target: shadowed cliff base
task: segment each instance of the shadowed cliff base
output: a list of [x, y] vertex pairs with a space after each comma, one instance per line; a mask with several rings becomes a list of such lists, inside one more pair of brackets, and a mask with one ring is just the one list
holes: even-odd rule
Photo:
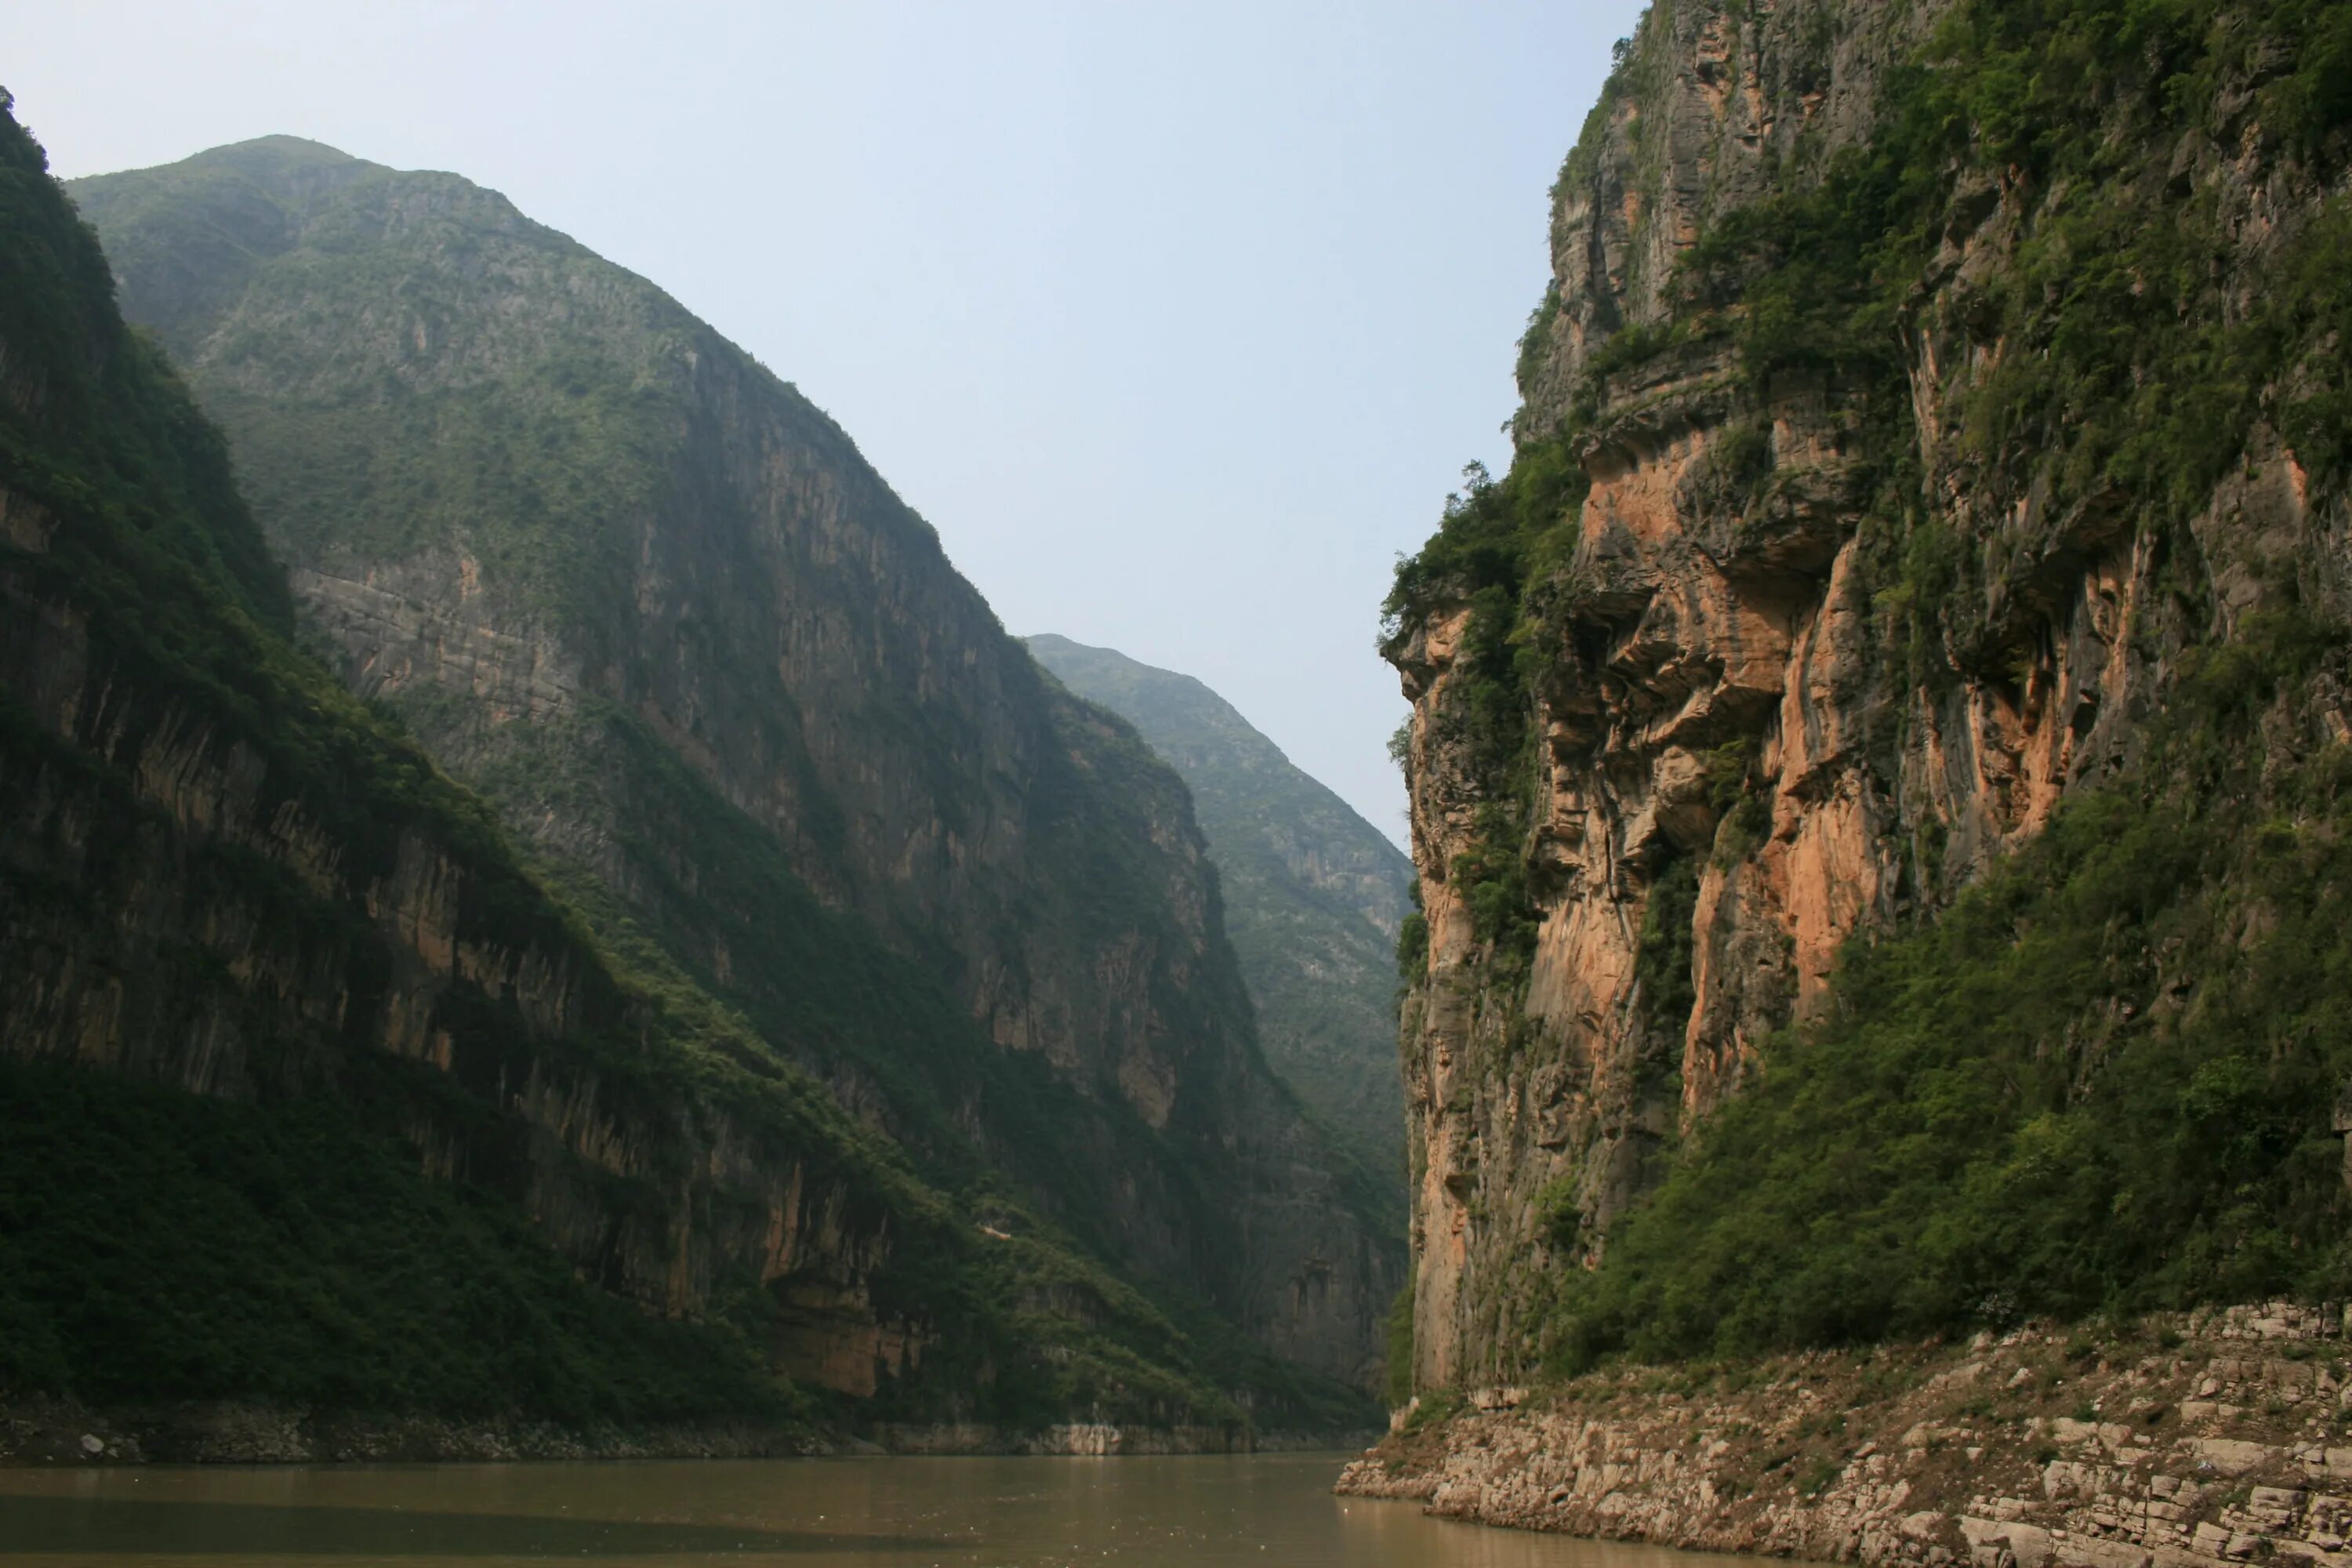
[[147, 1466], [501, 1463], [519, 1461], [709, 1460], [902, 1456], [1119, 1457], [1355, 1451], [1378, 1436], [1378, 1427], [1325, 1425], [1285, 1430], [1234, 1422], [1215, 1426], [1099, 1420], [1020, 1426], [982, 1422], [829, 1424], [797, 1416], [644, 1416], [568, 1422], [529, 1416], [380, 1413], [252, 1400], [118, 1400], [95, 1408], [71, 1400], [35, 1395], [0, 1402], [0, 1467], [79, 1469]]

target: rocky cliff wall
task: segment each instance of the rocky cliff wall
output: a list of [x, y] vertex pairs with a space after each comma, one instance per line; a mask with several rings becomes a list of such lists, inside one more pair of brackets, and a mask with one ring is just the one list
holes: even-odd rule
[[[662, 1317], [701, 1318], [721, 1276], [750, 1268], [781, 1304], [776, 1361], [805, 1382], [870, 1395], [880, 1375], [910, 1370], [908, 1327], [877, 1317], [869, 1287], [893, 1248], [893, 1178], [856, 1150], [852, 1131], [806, 1105], [809, 1088], [746, 1075], [719, 1093], [691, 1091], [648, 1038], [673, 1034], [677, 1022], [626, 993], [515, 869], [344, 777], [342, 809], [325, 815], [289, 784], [285, 762], [194, 695], [177, 698], [90, 637], [89, 614], [47, 571], [22, 526], [1, 576], [0, 688], [12, 695], [4, 793], [10, 820], [0, 953], [21, 981], [0, 1005], [0, 1038], [8, 1053], [243, 1100], [363, 1091], [434, 1176], [496, 1189], [519, 1205], [582, 1276]], [[358, 839], [341, 811], [385, 813]], [[5, 510], [19, 521], [41, 510], [8, 492]]]
[[1228, 703], [1196, 679], [1054, 636], [1035, 636], [1027, 644], [1039, 663], [1076, 694], [1121, 714], [1186, 782], [1219, 875], [1227, 924], [1253, 1000], [1267, 1062], [1378, 1180], [1390, 1215], [1402, 1166], [1402, 1104], [1395, 1070], [1393, 949], [1408, 904], [1411, 863], [1372, 826], [1320, 784], [1303, 773]]
[[[2210, 378], [2216, 360], [2123, 365], [2152, 267], [2084, 298], [2097, 248], [2178, 225], [2205, 248], [2163, 289], [2165, 330], [2231, 331], [2299, 247], [2325, 248], [2330, 169], [2277, 129], [2287, 44], [2212, 48], [2200, 120], [2164, 119], [2082, 81], [2073, 128], [2011, 153], [1966, 103], [1936, 102], [1957, 139], [1916, 130], [1933, 83], [1987, 68], [2000, 7], [1798, 0], [1756, 6], [1680, 0], [1649, 11], [1553, 191], [1553, 283], [1521, 346], [1517, 459], [1503, 481], [1476, 475], [1392, 600], [1389, 653], [1414, 705], [1409, 773], [1427, 948], [1403, 1020], [1414, 1173], [1415, 1375], [1424, 1388], [1521, 1376], [1541, 1359], [1545, 1276], [1593, 1265], [1616, 1218], [1656, 1181], [1670, 1151], [1741, 1087], [1774, 1031], [1815, 1016], [1848, 940], [1936, 911], [1992, 860], [2038, 832], [2062, 800], [2128, 767], [2183, 668], [2180, 648], [2284, 607], [2341, 615], [2346, 510], [2278, 427], [2327, 331], [2284, 325], [2254, 380], [2200, 416], [2213, 448], [2193, 462], [2114, 455], [2189, 438], [2147, 388]], [[2098, 176], [2065, 175], [2059, 145], [2105, 147]], [[2040, 37], [2017, 68], [2061, 71], [2069, 58]], [[2245, 41], [2257, 23], [2222, 7], [2210, 37]], [[2101, 321], [2098, 350], [2067, 342], [2070, 312]]]

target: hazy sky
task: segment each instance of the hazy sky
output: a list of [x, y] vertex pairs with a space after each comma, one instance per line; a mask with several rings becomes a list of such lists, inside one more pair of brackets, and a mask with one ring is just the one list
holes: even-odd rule
[[1371, 643], [1394, 554], [1418, 547], [1465, 460], [1503, 457], [1515, 341], [1547, 278], [1547, 193], [1639, 1], [1118, 4], [371, 4], [72, 0], [0, 14], [0, 79], [64, 176], [152, 164], [266, 132], [301, 134], [388, 165], [457, 170], [667, 289], [826, 408], [940, 535], [1012, 632], [1054, 631], [1200, 677], [1392, 837], [1403, 836], [1402, 790], [1383, 746], [1404, 705]]

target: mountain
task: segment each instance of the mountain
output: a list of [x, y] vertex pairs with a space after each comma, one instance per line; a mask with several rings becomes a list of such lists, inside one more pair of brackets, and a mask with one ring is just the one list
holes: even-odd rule
[[1011, 1320], [970, 1293], [986, 1263], [943, 1198], [720, 1008], [621, 958], [533, 878], [481, 805], [296, 647], [292, 596], [233, 483], [228, 451], [151, 342], [124, 328], [99, 248], [1, 103], [0, 595], [0, 787], [9, 808], [0, 867], [0, 950], [16, 984], [0, 1005], [0, 1089], [11, 1133], [0, 1163], [0, 1389], [148, 1402], [222, 1397], [572, 1420], [738, 1416], [793, 1424], [810, 1413], [769, 1361], [829, 1353], [841, 1337], [793, 1325], [793, 1297], [903, 1292], [900, 1310], [1006, 1348]]
[[1255, 1008], [1261, 1041], [1271, 1067], [1370, 1168], [1385, 1175], [1403, 1170], [1403, 1108], [1396, 1062], [1394, 948], [1409, 903], [1412, 863], [1336, 795], [1299, 769], [1228, 703], [1196, 679], [1052, 635], [1028, 637], [1032, 656], [1070, 690], [1122, 716], [1185, 781], [1220, 879], [1228, 929]]
[[[828, 419], [658, 292], [453, 175], [402, 174], [283, 138], [73, 187], [113, 248], [105, 259], [10, 121], [8, 538], [9, 889], [0, 936], [22, 974], [4, 1038], [29, 1137], [12, 1145], [7, 1310], [38, 1351], [0, 1387], [68, 1388], [82, 1398], [248, 1397], [393, 1412], [979, 1425], [1013, 1435], [1077, 1418], [1234, 1431], [1348, 1421], [1397, 1269], [1360, 1175], [1313, 1130], [1263, 1060], [1185, 791], [1126, 726], [1048, 682]], [[181, 1330], [120, 1335], [145, 1279], [204, 1279]], [[305, 1353], [265, 1352], [298, 1319]]]
[[1413, 704], [1408, 776], [1424, 919], [1405, 938], [1415, 1251], [1414, 1373], [1422, 1389], [1517, 1384], [1622, 1352], [1656, 1362], [2009, 1329], [2024, 1319], [2344, 1294], [2352, 1226], [2329, 1110], [2352, 1060], [2338, 1018], [2352, 994], [2347, 927], [2347, 476], [2352, 476], [2352, 8], [2338, 4], [1688, 1], [1650, 7], [1552, 189], [1552, 280], [1520, 343], [1513, 462], [1500, 479], [1475, 468], [1386, 604], [1385, 650]]

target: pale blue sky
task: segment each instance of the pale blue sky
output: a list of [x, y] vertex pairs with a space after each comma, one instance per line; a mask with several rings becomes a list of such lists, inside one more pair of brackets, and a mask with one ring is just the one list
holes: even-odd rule
[[145, 4], [75, 0], [0, 15], [0, 79], [65, 176], [157, 163], [265, 132], [298, 133], [393, 166], [455, 169], [668, 289], [839, 418], [1018, 635], [1049, 630], [1200, 677], [1385, 831], [1402, 837], [1402, 791], [1383, 747], [1404, 706], [1371, 642], [1392, 559], [1423, 539], [1466, 459], [1501, 460], [1515, 340], [1547, 277], [1547, 192], [1640, 0], [1464, 3], [658, 5]]

